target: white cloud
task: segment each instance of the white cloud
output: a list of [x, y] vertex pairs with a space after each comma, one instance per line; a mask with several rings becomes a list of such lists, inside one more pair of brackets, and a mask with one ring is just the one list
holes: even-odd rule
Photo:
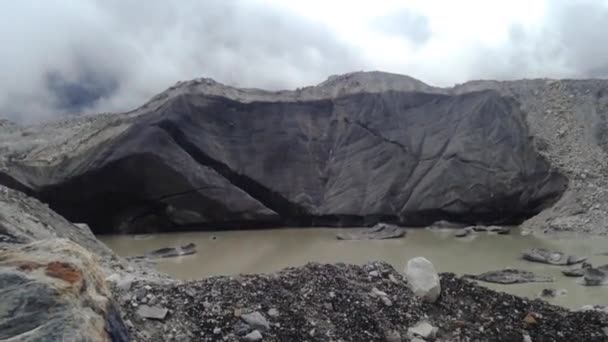
[[314, 84], [333, 74], [357, 70], [382, 70], [407, 74], [432, 84], [445, 86], [475, 78], [570, 77], [605, 76], [608, 72], [608, 49], [604, 43], [608, 29], [608, 8], [604, 0], [459, 0], [382, 0], [368, 1], [346, 0], [183, 0], [179, 1], [159, 0], [143, 1], [135, 0], [22, 0], [0, 2], [0, 43], [4, 47], [0, 59], [0, 115], [24, 121], [44, 120], [66, 112], [83, 111], [87, 112], [128, 110], [141, 104], [156, 93], [181, 80], [204, 76], [232, 85], [278, 89]]

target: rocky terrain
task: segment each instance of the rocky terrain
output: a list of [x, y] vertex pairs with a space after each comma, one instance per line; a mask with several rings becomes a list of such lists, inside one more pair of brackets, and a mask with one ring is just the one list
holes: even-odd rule
[[[608, 324], [608, 315], [594, 311], [571, 312], [559, 307], [549, 305], [540, 300], [527, 300], [507, 294], [495, 292], [458, 278], [451, 274], [441, 274], [441, 295], [434, 304], [417, 298], [409, 288], [405, 277], [385, 263], [371, 263], [363, 266], [309, 264], [303, 267], [287, 269], [276, 274], [233, 277], [218, 277], [160, 287], [146, 282], [135, 282], [131, 291], [119, 294], [132, 335], [136, 341], [247, 341], [252, 331], [258, 331], [264, 341], [425, 341], [412, 335], [410, 330], [422, 322], [427, 322], [438, 331], [424, 339], [433, 341], [606, 341], [605, 328]], [[162, 319], [144, 319], [139, 308], [150, 305], [170, 309]]]
[[[408, 77], [382, 73], [357, 73], [334, 77], [317, 86], [293, 91], [269, 92], [253, 89], [236, 89], [203, 79], [177, 84], [134, 112], [86, 117], [27, 128], [4, 124], [0, 138], [0, 148], [4, 153], [0, 182], [40, 198], [69, 220], [88, 223], [97, 233], [296, 225], [337, 226], [372, 225], [380, 221], [413, 226], [427, 225], [442, 219], [473, 224], [517, 224], [536, 215], [559, 200], [558, 204], [531, 223], [563, 230], [592, 231], [605, 212], [589, 200], [590, 183], [597, 187], [592, 194], [600, 197], [602, 184], [588, 169], [585, 186], [578, 183], [580, 160], [562, 158], [564, 146], [592, 145], [602, 154], [602, 137], [583, 142], [573, 139], [563, 142], [549, 136], [554, 130], [539, 129], [537, 111], [545, 109], [529, 98], [542, 99], [547, 81], [512, 83], [519, 92], [508, 91], [502, 83], [474, 83], [449, 89], [433, 88]], [[596, 101], [588, 110], [598, 111], [601, 82], [594, 86]], [[563, 111], [577, 104], [567, 95]], [[583, 152], [578, 158], [596, 157]]]
[[[404, 259], [404, 272], [374, 261], [363, 266], [310, 264], [270, 274], [219, 277], [183, 282], [155, 272], [145, 258], [121, 259], [95, 238], [94, 233], [167, 231], [172, 229], [249, 228], [272, 225], [372, 225], [382, 221], [400, 225], [427, 225], [444, 220], [474, 227], [457, 232], [463, 236], [485, 224], [521, 224], [526, 229], [557, 233], [606, 234], [606, 152], [607, 80], [570, 80], [474, 81], [448, 89], [432, 87], [406, 76], [374, 72], [335, 76], [316, 86], [281, 92], [232, 88], [204, 78], [178, 84], [132, 112], [82, 117], [25, 127], [0, 119], [0, 340], [21, 341], [608, 341], [608, 314], [594, 303], [586, 310], [573, 312], [538, 300], [529, 300], [487, 289], [449, 273], [437, 274], [426, 258]], [[583, 262], [581, 258], [541, 249], [527, 251], [533, 261], [563, 265]], [[583, 265], [568, 271], [588, 282], [603, 283], [608, 276], [605, 266]], [[530, 280], [534, 275], [504, 270], [477, 276], [488, 280]], [[152, 255], [158, 257], [192, 253], [195, 246], [187, 245], [174, 249], [161, 249]], [[379, 233], [400, 236], [401, 228], [385, 224]], [[347, 238], [368, 238], [365, 234]]]

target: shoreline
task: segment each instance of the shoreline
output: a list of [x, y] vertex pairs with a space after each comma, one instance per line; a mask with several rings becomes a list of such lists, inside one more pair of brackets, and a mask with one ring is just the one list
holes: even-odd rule
[[[391, 266], [381, 262], [372, 262], [361, 266], [342, 264], [324, 264], [310, 263], [301, 267], [290, 267], [276, 273], [229, 277], [223, 276], [191, 281], [174, 281], [164, 284], [136, 280], [127, 292], [114, 287], [115, 295], [122, 309], [125, 321], [135, 341], [172, 341], [189, 340], [212, 341], [243, 341], [244, 336], [255, 329], [243, 326], [241, 316], [249, 312], [259, 312], [269, 324], [269, 328], [261, 332], [264, 341], [405, 341], [408, 329], [425, 320], [438, 329], [436, 341], [525, 341], [526, 334], [533, 341], [605, 341], [608, 337], [602, 329], [608, 327], [608, 314], [592, 311], [573, 311], [538, 300], [530, 300], [488, 289], [449, 273], [440, 273], [442, 290], [437, 303], [427, 303], [415, 297], [408, 287], [402, 275]], [[141, 305], [152, 305], [169, 309], [163, 320], [151, 320], [140, 317], [137, 310]], [[387, 301], [374, 294], [376, 290], [387, 295]], [[400, 336], [399, 339], [389, 340], [391, 336]]]

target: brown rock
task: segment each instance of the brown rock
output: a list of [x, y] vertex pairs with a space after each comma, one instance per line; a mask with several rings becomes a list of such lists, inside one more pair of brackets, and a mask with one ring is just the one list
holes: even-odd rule
[[523, 322], [530, 326], [533, 326], [538, 324], [538, 322], [536, 318], [536, 314], [530, 312], [524, 317]]

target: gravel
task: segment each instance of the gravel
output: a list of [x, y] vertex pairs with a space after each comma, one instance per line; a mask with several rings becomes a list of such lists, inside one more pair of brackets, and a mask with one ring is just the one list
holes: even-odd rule
[[[485, 288], [449, 273], [441, 274], [441, 295], [435, 303], [424, 302], [413, 295], [402, 276], [386, 263], [375, 262], [360, 266], [341, 264], [311, 264], [270, 274], [233, 277], [215, 277], [195, 281], [158, 284], [138, 282], [133, 285], [134, 290], [148, 285], [153, 288], [147, 292], [159, 299], [157, 305], [171, 309], [165, 320], [145, 320], [138, 316], [130, 301], [121, 303], [125, 319], [132, 323], [131, 333], [134, 341], [240, 341], [246, 336], [260, 329], [244, 322], [245, 315], [256, 312], [268, 325], [268, 329], [258, 332], [263, 335], [263, 341], [394, 341], [399, 336], [408, 336], [408, 331], [423, 321], [436, 328], [436, 341], [523, 341], [528, 334], [533, 341], [607, 341], [603, 330], [608, 326], [608, 316], [605, 312], [591, 311], [574, 312], [547, 303], [539, 299], [529, 300]], [[393, 305], [386, 306], [381, 298], [389, 298]], [[264, 315], [273, 309], [281, 315]], [[369, 277], [369, 272], [378, 272], [379, 277]], [[123, 298], [125, 293], [118, 293], [117, 298]]]

